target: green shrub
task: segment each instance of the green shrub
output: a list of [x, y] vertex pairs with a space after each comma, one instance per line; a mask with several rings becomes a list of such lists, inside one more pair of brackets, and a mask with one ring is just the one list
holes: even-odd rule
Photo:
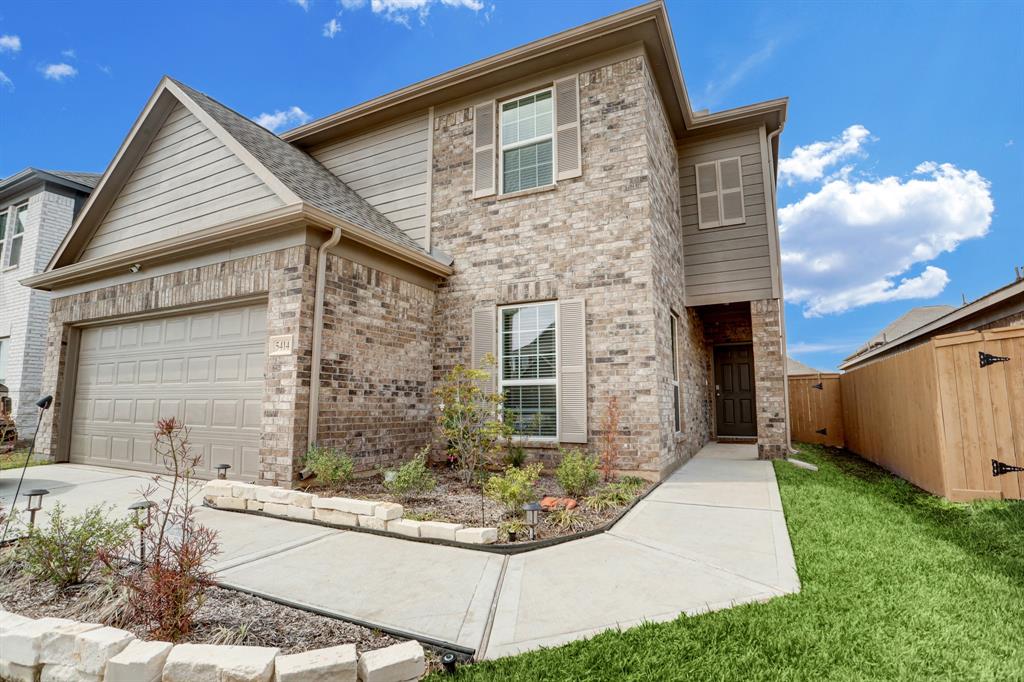
[[522, 446], [516, 445], [509, 445], [507, 454], [504, 459], [505, 465], [520, 468], [525, 464], [527, 456], [527, 452]]
[[429, 493], [437, 487], [436, 479], [427, 466], [427, 453], [429, 448], [424, 448], [418, 455], [396, 469], [385, 472], [384, 477], [384, 487], [390, 493], [402, 499], [406, 499], [416, 494]]
[[510, 539], [511, 534], [522, 535], [528, 533], [528, 527], [523, 520], [513, 519], [504, 522], [499, 525], [499, 531], [504, 534], [505, 537]]
[[37, 579], [48, 581], [60, 588], [84, 582], [92, 570], [100, 552], [113, 552], [124, 546], [131, 539], [131, 525], [129, 519], [111, 520], [107, 518], [107, 510], [101, 505], [94, 506], [77, 516], [65, 516], [63, 504], [57, 502], [50, 512], [48, 524], [45, 529], [38, 525], [33, 526], [26, 537], [19, 542], [17, 550], [26, 567], [26, 571]]
[[354, 467], [353, 459], [344, 451], [312, 444], [307, 451], [304, 461], [304, 465], [315, 474], [318, 481], [329, 484], [344, 483], [352, 479]]
[[620, 483], [614, 483], [606, 486], [591, 496], [586, 498], [584, 502], [587, 507], [596, 511], [603, 511], [623, 506], [630, 503], [636, 495], [635, 489], [625, 486]]
[[504, 506], [508, 514], [514, 516], [520, 512], [522, 505], [535, 499], [534, 487], [540, 476], [543, 465], [536, 463], [523, 468], [507, 467], [503, 475], [495, 475], [488, 479], [484, 486], [484, 493], [487, 497]]
[[578, 447], [568, 451], [562, 450], [562, 460], [556, 471], [556, 479], [566, 493], [573, 497], [583, 497], [598, 483], [600, 477], [597, 457], [586, 456]]
[[643, 490], [648, 484], [647, 480], [637, 476], [624, 476], [617, 482], [621, 487], [628, 490], [633, 490], [634, 494]]

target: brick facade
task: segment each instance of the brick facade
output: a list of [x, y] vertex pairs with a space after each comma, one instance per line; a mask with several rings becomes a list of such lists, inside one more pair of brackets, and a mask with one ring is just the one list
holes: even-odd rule
[[340, 257], [330, 255], [327, 261], [318, 426], [318, 441], [324, 445], [345, 449], [355, 458], [357, 471], [371, 471], [408, 458], [430, 441], [433, 421], [432, 404], [432, 330], [435, 295], [433, 291]]
[[758, 454], [761, 459], [781, 458], [788, 456], [789, 438], [788, 433], [785, 366], [786, 358], [783, 346], [783, 336], [781, 312], [781, 301], [777, 299], [764, 299], [750, 302], [750, 309], [754, 362], [758, 443]]
[[170, 313], [201, 305], [219, 303], [265, 295], [268, 302], [267, 335], [292, 334], [295, 342], [295, 354], [266, 358], [260, 457], [261, 478], [267, 482], [291, 482], [296, 472], [296, 456], [305, 451], [306, 445], [315, 263], [315, 250], [310, 247], [295, 247], [274, 252], [247, 257], [52, 299], [43, 383], [44, 390], [54, 392], [55, 402], [43, 421], [37, 441], [39, 453], [53, 456], [58, 450], [58, 433], [68, 407], [60, 390], [68, 364], [68, 347], [74, 324], [163, 311]]

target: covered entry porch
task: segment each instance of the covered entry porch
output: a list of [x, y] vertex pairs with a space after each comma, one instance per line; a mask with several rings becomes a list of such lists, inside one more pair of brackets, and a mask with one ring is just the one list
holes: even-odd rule
[[708, 399], [709, 423], [712, 438], [720, 442], [738, 442], [757, 443], [758, 458], [767, 459], [786, 457], [789, 448], [784, 342], [782, 327], [781, 302], [777, 299], [762, 299], [753, 301], [699, 306], [695, 308], [699, 317], [707, 350], [706, 356], [709, 391]]

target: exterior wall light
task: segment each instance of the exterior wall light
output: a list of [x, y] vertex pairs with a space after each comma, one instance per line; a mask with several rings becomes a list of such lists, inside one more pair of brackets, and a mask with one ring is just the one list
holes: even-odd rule
[[530, 540], [536, 540], [536, 528], [539, 522], [539, 519], [541, 508], [540, 504], [536, 502], [531, 502], [523, 505], [521, 509], [525, 512], [526, 524], [529, 530]]
[[[144, 536], [145, 530], [152, 524], [152, 511], [158, 504], [151, 500], [140, 500], [127, 507], [133, 512], [134, 518], [134, 523], [139, 532], [140, 563], [145, 564], [145, 545]], [[145, 519], [142, 518], [142, 511], [145, 510]]]
[[36, 513], [42, 509], [42, 498], [50, 492], [45, 489], [34, 489], [27, 491], [24, 495], [28, 498], [27, 509], [30, 514], [30, 518], [29, 525], [31, 529], [34, 525]]

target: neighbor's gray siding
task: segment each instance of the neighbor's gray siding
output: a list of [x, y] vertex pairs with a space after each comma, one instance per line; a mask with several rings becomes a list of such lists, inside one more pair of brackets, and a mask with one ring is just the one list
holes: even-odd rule
[[429, 166], [428, 162], [429, 134], [428, 116], [425, 112], [410, 118], [406, 118], [349, 138], [310, 149], [309, 153], [354, 190], [420, 245], [426, 247], [426, 231], [429, 182]]
[[82, 255], [82, 260], [102, 256], [196, 231], [280, 207], [282, 203], [269, 187], [183, 105], [178, 104], [171, 112], [101, 223]]
[[[681, 209], [684, 244], [684, 272], [687, 305], [692, 306], [773, 298], [769, 229], [766, 217], [766, 203], [759, 128], [711, 137], [697, 138], [685, 142], [678, 147]], [[745, 220], [743, 224], [699, 230], [695, 179], [695, 164], [737, 156], [741, 157]]]

